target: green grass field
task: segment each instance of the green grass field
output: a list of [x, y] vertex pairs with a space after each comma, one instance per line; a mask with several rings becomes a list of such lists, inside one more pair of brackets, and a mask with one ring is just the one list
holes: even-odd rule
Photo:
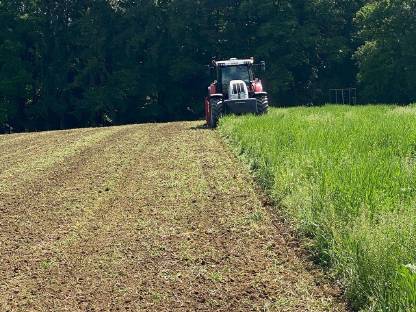
[[358, 107], [330, 106], [314, 108], [273, 109], [269, 115], [261, 117], [250, 116], [222, 118], [220, 132], [250, 164], [260, 181], [305, 238], [312, 238], [312, 250], [320, 263], [331, 270], [345, 285], [347, 296], [354, 310], [375, 311], [416, 311], [416, 234], [416, 106], [403, 107], [379, 105]]

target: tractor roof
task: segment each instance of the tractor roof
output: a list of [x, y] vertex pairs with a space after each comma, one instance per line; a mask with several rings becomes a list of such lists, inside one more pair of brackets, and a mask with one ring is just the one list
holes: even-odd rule
[[253, 58], [249, 59], [244, 59], [230, 58], [232, 59], [221, 61], [216, 61], [214, 62], [216, 66], [229, 66], [246, 65], [250, 65], [254, 64], [254, 60]]

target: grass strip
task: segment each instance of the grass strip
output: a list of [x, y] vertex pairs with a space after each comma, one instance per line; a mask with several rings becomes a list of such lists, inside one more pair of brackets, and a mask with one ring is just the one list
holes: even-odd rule
[[324, 107], [308, 108], [272, 109], [270, 114], [261, 117], [251, 116], [228, 116], [222, 119], [219, 128], [222, 135], [250, 165], [262, 185], [285, 211], [300, 233], [313, 239], [312, 250], [321, 264], [329, 268], [345, 284], [347, 296], [354, 310], [375, 311], [416, 311], [416, 212], [416, 106], [401, 107], [384, 105], [355, 107], [329, 105]]

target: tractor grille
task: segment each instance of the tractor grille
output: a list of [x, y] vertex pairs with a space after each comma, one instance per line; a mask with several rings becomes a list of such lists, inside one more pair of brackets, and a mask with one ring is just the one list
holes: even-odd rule
[[247, 99], [249, 96], [247, 87], [244, 81], [239, 80], [235, 80], [230, 82], [230, 86], [229, 99], [233, 100], [240, 99]]
[[233, 94], [239, 95], [237, 94], [245, 93], [245, 85], [242, 83], [237, 83], [239, 84], [234, 84], [233, 87]]

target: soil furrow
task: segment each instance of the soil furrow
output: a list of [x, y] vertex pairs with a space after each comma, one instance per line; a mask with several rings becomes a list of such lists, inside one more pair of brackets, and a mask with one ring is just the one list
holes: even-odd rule
[[[13, 194], [8, 192], [0, 204], [7, 207], [1, 215], [0, 276], [0, 310], [27, 311], [46, 311], [52, 308], [57, 311], [341, 311], [345, 309], [335, 296], [335, 292], [318, 274], [308, 270], [309, 265], [299, 258], [285, 234], [286, 229], [275, 227], [269, 209], [263, 205], [251, 177], [221, 141], [216, 132], [200, 128], [197, 122], [125, 127], [91, 144], [87, 149], [63, 158], [57, 157], [53, 166], [42, 175], [38, 171], [32, 176], [40, 178], [37, 183], [21, 182]], [[63, 174], [58, 170], [61, 165]]]
[[[13, 196], [3, 196], [0, 202], [1, 227], [0, 264], [0, 289], [13, 289], [14, 285], [22, 285], [14, 296], [20, 298], [20, 294], [27, 298], [28, 290], [34, 291], [33, 282], [37, 280], [38, 271], [51, 264], [51, 256], [55, 251], [55, 244], [63, 244], [78, 236], [78, 228], [81, 220], [87, 220], [97, 202], [104, 200], [108, 195], [107, 190], [116, 179], [122, 163], [117, 161], [119, 157], [118, 150], [125, 148], [127, 133], [130, 129], [119, 128], [106, 138], [106, 145], [98, 142], [79, 151], [79, 153], [52, 167], [35, 181], [21, 185], [16, 189]], [[109, 161], [109, 166], [103, 166], [103, 161]], [[1, 296], [0, 301], [5, 300], [7, 296]], [[144, 140], [147, 135], [143, 134]]]
[[114, 132], [119, 130], [114, 128], [97, 131], [92, 131], [87, 133], [83, 132], [77, 135], [73, 134], [59, 138], [59, 136], [49, 138], [42, 144], [35, 145], [30, 152], [21, 157], [19, 162], [18, 158], [14, 158], [8, 162], [3, 160], [3, 169], [0, 173], [0, 194], [2, 195], [8, 192], [15, 193], [14, 189], [21, 183], [26, 183], [39, 178], [44, 172], [58, 164], [65, 163], [67, 158], [76, 155], [83, 150], [104, 140]]
[[100, 132], [104, 129], [90, 128], [76, 131], [57, 131], [41, 133], [31, 133], [7, 136], [3, 136], [3, 140], [0, 143], [0, 173], [4, 170], [20, 163], [25, 162], [38, 155], [39, 154], [48, 153], [52, 152], [56, 145], [63, 141], [70, 142], [79, 140], [82, 136], [86, 136], [93, 132]]

